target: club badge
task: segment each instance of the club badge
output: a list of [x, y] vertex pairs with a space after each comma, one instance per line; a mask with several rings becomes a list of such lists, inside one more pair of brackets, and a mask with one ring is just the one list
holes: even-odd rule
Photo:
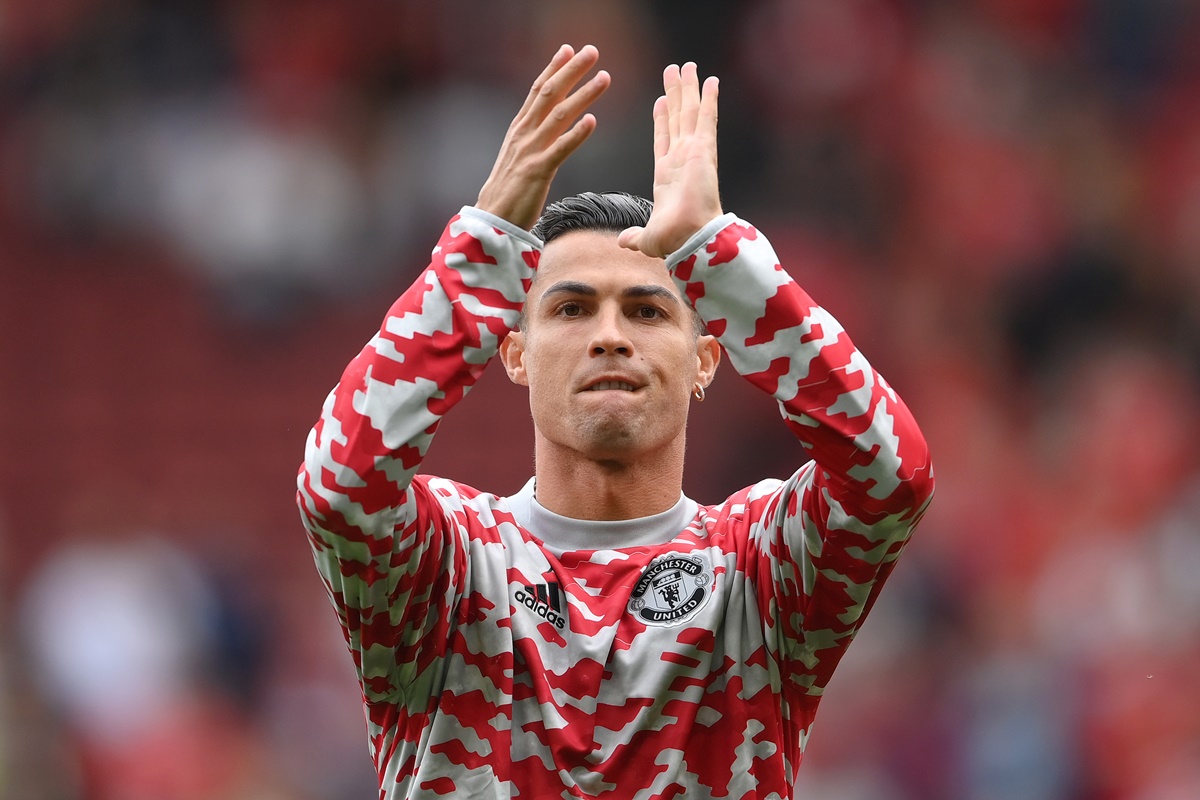
[[713, 591], [713, 571], [705, 553], [671, 554], [656, 558], [646, 567], [633, 589], [627, 609], [645, 624], [660, 626], [676, 626], [691, 620], [707, 602]]

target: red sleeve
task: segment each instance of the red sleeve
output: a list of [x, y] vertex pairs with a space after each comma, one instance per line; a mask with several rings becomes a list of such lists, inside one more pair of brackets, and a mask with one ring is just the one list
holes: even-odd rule
[[711, 223], [669, 261], [675, 279], [720, 342], [736, 371], [778, 401], [784, 421], [811, 460], [785, 482], [769, 481], [750, 490], [746, 511], [757, 546], [751, 549], [758, 561], [746, 568], [756, 578], [761, 613], [781, 663], [795, 690], [817, 698], [870, 608], [933, 493], [933, 474], [928, 447], [909, 409], [851, 341], [838, 322], [787, 274], [767, 240], [754, 227], [730, 214]]
[[337, 612], [368, 701], [391, 699], [443, 649], [448, 637], [438, 634], [463, 591], [466, 544], [449, 502], [415, 475], [443, 415], [472, 387], [503, 338], [516, 324], [538, 258], [540, 243], [527, 233], [476, 209], [464, 209], [447, 227], [426, 270], [390, 309], [379, 331], [347, 367], [308, 437], [304, 461], [299, 472], [297, 500], [318, 568]]

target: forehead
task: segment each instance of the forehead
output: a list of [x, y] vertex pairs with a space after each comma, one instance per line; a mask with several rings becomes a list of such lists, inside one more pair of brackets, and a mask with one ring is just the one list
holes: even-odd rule
[[617, 293], [636, 285], [658, 285], [667, 288], [678, 298], [679, 293], [666, 268], [664, 260], [647, 256], [639, 252], [618, 247], [616, 233], [596, 231], [575, 231], [554, 239], [544, 248], [529, 298], [532, 303], [550, 286], [561, 281], [576, 281], [588, 284], [603, 293], [613, 292]]

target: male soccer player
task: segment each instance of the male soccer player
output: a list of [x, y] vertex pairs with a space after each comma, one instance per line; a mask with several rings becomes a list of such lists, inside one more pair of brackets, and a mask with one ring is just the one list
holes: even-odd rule
[[[668, 67], [654, 113], [654, 204], [621, 195], [584, 195], [552, 205], [538, 222], [555, 171], [596, 127], [586, 107], [609, 86], [594, 49], [562, 47], [532, 86], [476, 203], [452, 218], [426, 271], [390, 310], [378, 334], [348, 366], [308, 440], [297, 496], [314, 554], [358, 669], [381, 798], [717, 797], [787, 798], [822, 691], [932, 494], [932, 473], [926, 445], [907, 408], [850, 342], [842, 328], [784, 272], [763, 235], [719, 206], [716, 151], [717, 80], [698, 82], [695, 64]], [[723, 348], [738, 373], [778, 399], [785, 422], [811, 459], [787, 480], [764, 480], [713, 506], [701, 506], [681, 493], [688, 404], [711, 382]], [[535, 432], [535, 476], [517, 495], [502, 498], [447, 480], [416, 474], [440, 419], [468, 389], [498, 351], [511, 380], [528, 387]]]

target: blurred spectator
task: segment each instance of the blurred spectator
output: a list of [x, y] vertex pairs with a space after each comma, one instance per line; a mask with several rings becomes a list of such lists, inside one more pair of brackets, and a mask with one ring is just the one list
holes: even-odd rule
[[204, 661], [212, 652], [214, 598], [200, 571], [180, 552], [159, 538], [143, 537], [122, 541], [74, 540], [49, 557], [30, 581], [20, 607], [21, 628], [31, 656], [30, 670], [54, 712], [63, 718], [68, 734], [80, 746], [89, 788], [98, 798], [183, 796], [183, 788], [223, 780], [221, 759], [214, 759], [211, 723], [216, 722], [201, 697]]
[[152, 131], [142, 149], [150, 158], [145, 213], [192, 263], [206, 271], [208, 278], [222, 287], [230, 304], [244, 316], [270, 318], [287, 314], [287, 304], [310, 293], [335, 294], [339, 286], [360, 276], [370, 223], [365, 185], [321, 127], [274, 127], [271, 122], [236, 106], [230, 109], [193, 107], [162, 115], [151, 123]]

